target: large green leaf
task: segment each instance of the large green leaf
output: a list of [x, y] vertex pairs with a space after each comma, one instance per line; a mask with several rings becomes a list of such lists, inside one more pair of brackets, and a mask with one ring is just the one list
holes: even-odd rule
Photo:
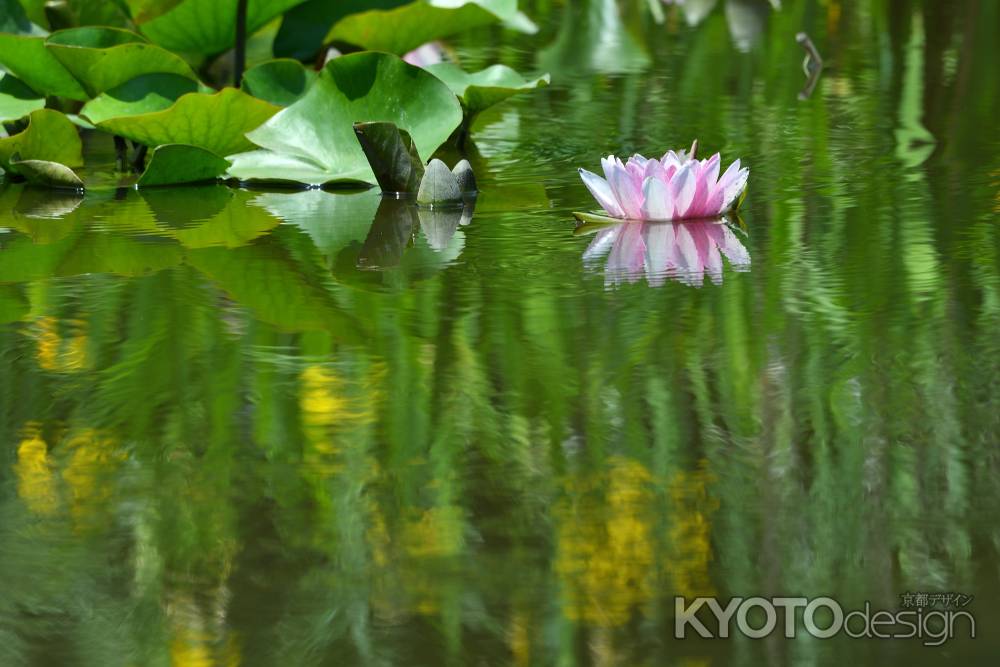
[[12, 74], [0, 72], [0, 122], [3, 122], [20, 118], [37, 109], [44, 108], [45, 100]]
[[458, 66], [450, 63], [439, 63], [425, 68], [446, 83], [453, 92], [461, 99], [466, 112], [470, 118], [482, 111], [516, 94], [533, 90], [547, 85], [551, 82], [548, 74], [532, 80], [526, 79], [514, 70], [504, 65], [497, 64], [475, 73], [468, 73]]
[[389, 54], [364, 52], [336, 58], [327, 63], [313, 86], [300, 100], [278, 113], [247, 137], [264, 150], [229, 156], [233, 163], [230, 174], [239, 179], [292, 180], [313, 184], [337, 181], [374, 182], [374, 175], [353, 132], [353, 122], [388, 121], [407, 131], [416, 145], [419, 154], [426, 159], [446, 140], [461, 121], [462, 113], [459, 102], [446, 85], [432, 75]]
[[254, 148], [244, 135], [260, 125], [278, 111], [277, 107], [232, 88], [227, 88], [214, 94], [192, 93], [184, 95], [166, 110], [127, 116], [110, 117], [95, 124], [101, 129], [149, 146], [174, 143], [192, 145], [222, 156]]
[[75, 125], [62, 113], [48, 109], [40, 109], [30, 113], [28, 126], [21, 132], [10, 137], [0, 138], [0, 167], [10, 171], [12, 160], [40, 160], [60, 163], [69, 167], [83, 166], [82, 145]]
[[194, 146], [179, 144], [165, 144], [157, 147], [153, 152], [148, 165], [136, 184], [141, 187], [171, 185], [200, 182], [212, 180], [225, 173], [231, 163], [210, 151]]
[[287, 12], [284, 16], [273, 46], [275, 56], [308, 61], [313, 59], [323, 46], [327, 34], [334, 24], [347, 15], [372, 10], [390, 10], [413, 0], [308, 0]]
[[199, 91], [199, 84], [189, 78], [175, 74], [156, 73], [142, 75], [128, 82], [103, 93], [86, 104], [81, 110], [81, 114], [94, 124], [116, 117], [137, 115], [163, 111], [169, 108], [183, 95]]
[[341, 41], [370, 50], [384, 51], [401, 55], [427, 42], [465, 31], [469, 29], [502, 21], [525, 32], [534, 33], [537, 29], [532, 22], [517, 10], [517, 0], [419, 0], [399, 7], [387, 10], [376, 9], [348, 15], [339, 20], [326, 36], [326, 42]]
[[83, 27], [54, 32], [46, 42], [46, 47], [81, 84], [91, 97], [127, 82], [141, 75], [153, 73], [170, 73], [196, 80], [197, 76], [186, 62], [178, 56], [158, 46], [149, 43], [138, 34], [125, 30], [103, 27]]
[[0, 64], [40, 95], [54, 95], [82, 101], [89, 98], [79, 83], [51, 52], [45, 48], [45, 36], [0, 33]]
[[[184, 0], [168, 11], [146, 22], [140, 22], [140, 29], [150, 40], [170, 50], [205, 55], [219, 54], [232, 47], [235, 42], [236, 0]], [[249, 0], [247, 11], [247, 33], [251, 34], [302, 0]]]
[[139, 24], [147, 22], [163, 14], [172, 9], [183, 0], [124, 0], [135, 23]]
[[299, 99], [315, 81], [317, 76], [316, 72], [305, 68], [299, 61], [291, 59], [275, 59], [260, 64], [248, 70], [244, 75], [241, 88], [247, 93], [276, 105], [284, 107], [290, 105]]

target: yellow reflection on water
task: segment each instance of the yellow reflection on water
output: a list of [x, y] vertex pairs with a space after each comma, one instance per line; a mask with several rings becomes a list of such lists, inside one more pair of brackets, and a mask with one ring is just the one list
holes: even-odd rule
[[[558, 553], [554, 567], [564, 586], [564, 613], [570, 619], [607, 627], [618, 626], [627, 622], [634, 608], [652, 598], [653, 537], [651, 524], [653, 498], [650, 472], [639, 462], [619, 457], [610, 458], [606, 481], [599, 478], [571, 479], [567, 485], [567, 499], [556, 508], [558, 520]], [[600, 495], [601, 486], [606, 489], [602, 500]]]
[[42, 369], [54, 372], [77, 372], [89, 368], [87, 349], [88, 341], [85, 323], [80, 321], [70, 321], [66, 323], [72, 328], [69, 336], [61, 337], [59, 330], [59, 320], [49, 316], [43, 316], [34, 320], [38, 362]]
[[36, 514], [49, 515], [56, 511], [58, 500], [47, 443], [40, 436], [41, 425], [36, 422], [30, 422], [23, 427], [21, 442], [18, 447], [18, 459], [15, 467], [18, 495], [29, 509]]
[[669, 530], [670, 557], [664, 561], [675, 594], [687, 597], [710, 596], [716, 595], [709, 576], [709, 563], [714, 559], [711, 544], [711, 516], [718, 508], [718, 501], [709, 494], [708, 488], [715, 479], [703, 466], [693, 471], [677, 470], [668, 484], [672, 519]]

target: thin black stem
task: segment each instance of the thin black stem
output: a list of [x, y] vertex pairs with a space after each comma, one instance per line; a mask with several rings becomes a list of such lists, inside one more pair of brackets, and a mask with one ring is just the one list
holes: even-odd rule
[[128, 171], [128, 159], [127, 155], [128, 149], [126, 140], [122, 137], [118, 135], [114, 135], [114, 142], [116, 158], [116, 169], [120, 172], [124, 172]]
[[247, 14], [248, 0], [237, 0], [236, 15], [236, 36], [234, 54], [234, 87], [240, 87], [245, 68], [246, 54], [247, 24]]
[[132, 162], [132, 169], [137, 173], [141, 173], [145, 167], [145, 161], [149, 147], [145, 145], [140, 145], [135, 152]]

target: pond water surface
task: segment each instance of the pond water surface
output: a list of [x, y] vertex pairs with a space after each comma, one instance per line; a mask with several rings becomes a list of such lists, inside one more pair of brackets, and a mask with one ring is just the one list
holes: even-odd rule
[[[483, 190], [472, 211], [430, 213], [364, 193], [243, 190], [219, 186], [58, 196], [7, 185], [0, 199], [0, 665], [566, 665], [985, 664], [999, 653], [1000, 456], [1000, 148], [996, 54], [997, 2], [786, 2], [783, 9], [727, 0], [693, 28], [670, 6], [659, 26], [640, 3], [590, 2], [527, 5], [543, 29], [533, 38], [492, 29], [468, 34], [454, 45], [468, 68], [499, 62], [552, 75], [553, 85], [482, 115], [468, 151]], [[575, 169], [598, 170], [601, 155], [658, 154], [692, 141], [752, 169], [742, 219], [727, 225], [577, 227], [571, 212], [595, 207]], [[926, 610], [964, 609], [978, 623], [973, 641], [963, 621], [940, 647], [918, 640], [785, 637], [675, 638], [675, 597], [833, 596], [845, 609], [902, 609], [910, 593], [963, 594], [927, 603]], [[808, 30], [828, 65], [811, 96], [805, 97], [799, 31]]]

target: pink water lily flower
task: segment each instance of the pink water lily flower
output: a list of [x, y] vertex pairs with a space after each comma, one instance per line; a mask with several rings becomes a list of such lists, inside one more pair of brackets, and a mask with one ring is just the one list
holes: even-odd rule
[[730, 226], [720, 221], [698, 221], [694, 222], [622, 223], [599, 230], [583, 255], [584, 263], [590, 265], [598, 264], [603, 256], [607, 256], [604, 272], [607, 286], [616, 286], [624, 282], [636, 282], [644, 276], [651, 286], [660, 286], [668, 279], [699, 287], [707, 275], [714, 284], [722, 283], [724, 255], [735, 271], [749, 271], [750, 259], [748, 251]]
[[634, 155], [624, 163], [618, 157], [610, 156], [601, 160], [605, 178], [580, 168], [580, 174], [586, 186], [609, 216], [634, 220], [678, 220], [716, 217], [735, 208], [747, 184], [749, 169], [741, 167], [739, 158], [720, 176], [720, 157], [718, 153], [705, 160], [695, 159], [696, 141], [689, 152], [669, 150], [660, 160]]

